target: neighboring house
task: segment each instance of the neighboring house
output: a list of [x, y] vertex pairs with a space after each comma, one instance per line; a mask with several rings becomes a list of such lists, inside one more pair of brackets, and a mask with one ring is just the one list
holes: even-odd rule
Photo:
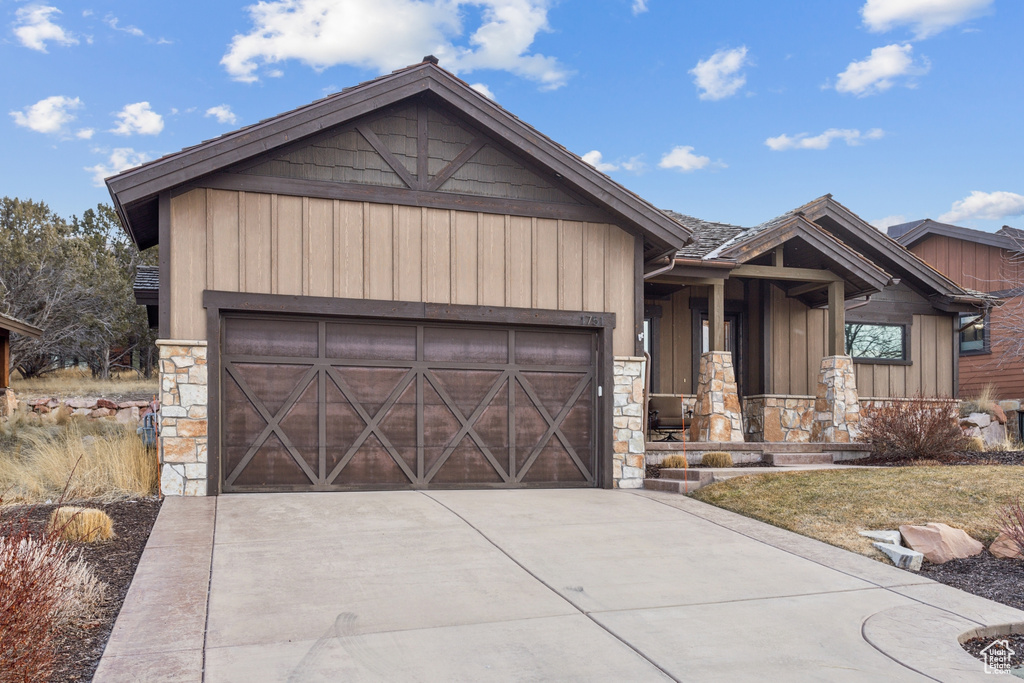
[[[124, 226], [140, 249], [161, 244], [155, 305], [161, 340], [162, 491], [198, 495], [225, 492], [454, 487], [641, 486], [645, 461], [644, 399], [645, 339], [654, 339], [655, 384], [662, 393], [688, 394], [703, 385], [693, 436], [699, 440], [744, 439], [738, 402], [766, 394], [813, 394], [821, 367], [828, 369], [818, 439], [848, 441], [847, 417], [859, 404], [851, 370], [844, 374], [845, 319], [881, 324], [881, 339], [861, 348], [887, 357], [856, 369], [870, 396], [953, 393], [953, 319], [978, 301], [827, 197], [758, 229], [718, 228], [661, 212], [428, 60], [107, 179]], [[703, 369], [695, 367], [694, 340], [703, 313], [709, 320]], [[731, 381], [726, 343], [737, 351], [741, 387]], [[154, 289], [141, 286], [139, 300], [153, 307]], [[867, 295], [884, 299], [852, 310]], [[887, 348], [894, 333], [902, 350]]]
[[[851, 431], [841, 422], [860, 420], [855, 401], [845, 398], [845, 406], [820, 402], [823, 397], [844, 395], [828, 376], [836, 376], [834, 356], [852, 355], [852, 371], [859, 403], [916, 396], [949, 397], [956, 395], [956, 336], [959, 316], [986, 305], [986, 296], [961, 288], [827, 195], [753, 228], [709, 222], [679, 214], [671, 214], [694, 231], [695, 240], [646, 277], [645, 313], [651, 333], [652, 393], [680, 395], [688, 405], [696, 405], [694, 420], [709, 409], [698, 402], [701, 351], [730, 350], [746, 441], [846, 441]], [[731, 441], [739, 438], [723, 428], [710, 441]]]
[[17, 406], [14, 393], [10, 388], [11, 374], [10, 358], [11, 354], [11, 333], [19, 334], [35, 338], [41, 337], [43, 333], [41, 329], [12, 317], [0, 314], [0, 416], [8, 414]]
[[996, 399], [1021, 401], [1024, 397], [1024, 357], [1015, 352], [1022, 329], [1008, 325], [1010, 320], [1021, 316], [1021, 289], [1024, 284], [1024, 271], [1018, 255], [1024, 246], [1020, 231], [1006, 226], [993, 234], [925, 219], [889, 227], [887, 233], [942, 273], [964, 286], [1007, 299], [1005, 306], [983, 308], [963, 313], [959, 321], [959, 396], [966, 398], [977, 396], [988, 386], [993, 387]]

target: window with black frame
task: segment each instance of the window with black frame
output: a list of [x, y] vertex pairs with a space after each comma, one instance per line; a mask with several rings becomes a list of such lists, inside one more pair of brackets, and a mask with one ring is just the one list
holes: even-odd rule
[[846, 354], [856, 359], [868, 361], [907, 361], [906, 345], [907, 326], [899, 324], [846, 323], [845, 329], [846, 341]]
[[976, 314], [960, 314], [960, 355], [968, 355], [979, 353], [988, 352], [988, 326], [983, 316]]

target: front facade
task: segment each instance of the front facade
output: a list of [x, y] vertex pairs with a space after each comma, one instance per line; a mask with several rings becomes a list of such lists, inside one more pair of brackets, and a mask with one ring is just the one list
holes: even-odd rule
[[457, 487], [640, 486], [643, 478], [643, 264], [688, 242], [689, 230], [615, 183], [427, 61], [295, 111], [109, 179], [108, 183], [123, 221], [139, 247], [162, 244], [156, 309], [161, 341], [163, 491], [196, 495], [243, 491]]
[[115, 176], [106, 181], [122, 221], [139, 248], [161, 244], [159, 271], [143, 273], [136, 295], [160, 330], [162, 489], [167, 494], [378, 489], [643, 486], [647, 447], [647, 401], [652, 394], [668, 394], [693, 407], [690, 440], [703, 442], [786, 441], [849, 442], [855, 438], [861, 398], [954, 394], [954, 318], [975, 299], [827, 196], [751, 230], [714, 224], [656, 209], [428, 61]]
[[964, 286], [1006, 299], [1002, 306], [982, 307], [963, 313], [957, 322], [959, 347], [958, 388], [960, 398], [973, 398], [990, 388], [995, 399], [1014, 402], [1017, 406], [1024, 397], [1024, 357], [1019, 352], [1019, 338], [1022, 330], [1016, 328], [1013, 321], [1020, 317], [1020, 288], [1024, 280], [1019, 254], [1022, 248], [1021, 232], [1005, 226], [994, 234], [924, 219], [890, 227], [889, 234], [914, 253], [944, 274]]

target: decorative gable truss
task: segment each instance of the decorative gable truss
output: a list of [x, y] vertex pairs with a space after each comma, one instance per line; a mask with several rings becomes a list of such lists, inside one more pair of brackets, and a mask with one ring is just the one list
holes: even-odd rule
[[[567, 187], [561, 187], [543, 171], [536, 169], [466, 122], [424, 102], [403, 103], [334, 128], [198, 181], [195, 185], [260, 191], [272, 177], [275, 192], [290, 186], [280, 184], [280, 179], [291, 179], [294, 191], [309, 196], [386, 201], [398, 203], [423, 203], [423, 193], [442, 193], [450, 197], [431, 202], [440, 205], [447, 203], [483, 210], [489, 208], [566, 218], [594, 219], [598, 210]], [[475, 202], [461, 198], [487, 198], [493, 202]], [[368, 187], [385, 188], [391, 191], [370, 191]]]

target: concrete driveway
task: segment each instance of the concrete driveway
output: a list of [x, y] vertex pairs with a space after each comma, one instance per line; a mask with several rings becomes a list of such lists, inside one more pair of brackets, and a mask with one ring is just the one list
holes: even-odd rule
[[985, 626], [1024, 622], [1023, 613], [870, 560], [679, 496], [658, 493], [593, 490], [496, 491], [276, 494], [166, 500], [95, 680], [239, 681], [772, 680], [866, 681], [987, 680], [980, 664], [957, 647], [958, 634]]

